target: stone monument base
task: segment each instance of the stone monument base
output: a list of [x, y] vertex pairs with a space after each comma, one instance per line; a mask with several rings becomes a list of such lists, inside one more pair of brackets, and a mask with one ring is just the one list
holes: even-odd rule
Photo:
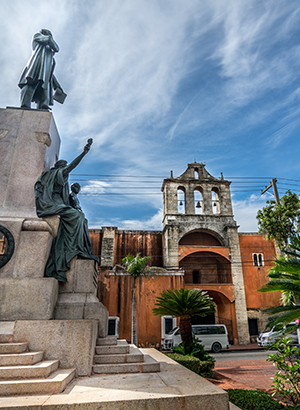
[[2, 278], [0, 281], [0, 298], [1, 302], [0, 307], [0, 320], [5, 320], [9, 321], [16, 320], [43, 320], [52, 319], [54, 309], [58, 295], [58, 284], [55, 278], [24, 278], [20, 279], [12, 278]]
[[29, 342], [29, 351], [44, 351], [44, 359], [48, 360], [52, 360], [56, 359], [60, 360], [60, 368], [76, 368], [79, 376], [90, 376], [92, 367], [94, 354], [98, 331], [98, 320], [30, 320], [18, 320], [14, 322], [12, 329], [13, 333], [13, 342]]
[[68, 282], [59, 284], [59, 294], [54, 314], [54, 318], [58, 320], [95, 319], [98, 320], [98, 327], [99, 337], [105, 337], [108, 333], [108, 311], [100, 301], [96, 297], [98, 277], [98, 272], [96, 268], [96, 264], [94, 260], [79, 259], [77, 256], [71, 262], [70, 270], [66, 274]]

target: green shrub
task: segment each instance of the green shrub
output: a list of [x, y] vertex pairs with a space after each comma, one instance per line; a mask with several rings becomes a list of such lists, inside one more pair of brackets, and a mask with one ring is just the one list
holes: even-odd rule
[[267, 360], [272, 362], [277, 367], [278, 371], [273, 379], [274, 381], [272, 387], [273, 391], [281, 396], [283, 401], [290, 400], [295, 404], [300, 404], [300, 367], [299, 348], [291, 345], [292, 341], [291, 338], [283, 338], [274, 345], [278, 351], [275, 353], [270, 354]]
[[211, 358], [215, 361], [209, 354], [209, 353], [204, 350], [204, 347], [201, 342], [197, 339], [196, 338], [194, 334], [193, 335], [193, 340], [192, 342], [187, 344], [183, 343], [179, 346], [174, 346], [173, 348], [173, 352], [178, 353], [182, 355], [187, 355], [196, 357], [202, 361], [205, 361]]
[[201, 360], [196, 357], [187, 355], [183, 355], [179, 353], [166, 353], [166, 355], [175, 361], [187, 368], [200, 375], [204, 377], [207, 377], [212, 376], [212, 371], [214, 367], [215, 359], [213, 358], [209, 358], [206, 360], [201, 361]]
[[294, 410], [299, 409], [299, 407], [291, 406], [285, 406], [277, 401], [273, 398], [267, 393], [262, 391], [255, 390], [233, 389], [228, 389], [229, 401], [244, 410]]

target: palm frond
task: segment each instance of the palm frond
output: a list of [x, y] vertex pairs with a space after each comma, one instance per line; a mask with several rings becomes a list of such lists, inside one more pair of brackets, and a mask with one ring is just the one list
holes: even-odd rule
[[187, 315], [192, 315], [205, 316], [209, 314], [214, 313], [215, 309], [215, 305], [212, 299], [208, 296], [206, 292], [196, 289], [191, 290], [182, 288], [178, 290], [170, 290], [164, 291], [161, 295], [157, 297], [155, 305], [156, 306], [153, 310], [154, 315], [164, 316], [165, 315], [171, 315], [177, 317]]

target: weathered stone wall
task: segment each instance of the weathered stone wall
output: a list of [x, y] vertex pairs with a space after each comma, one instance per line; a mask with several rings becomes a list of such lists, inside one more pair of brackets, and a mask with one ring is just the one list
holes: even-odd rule
[[[163, 232], [164, 236], [164, 266], [168, 268], [174, 268], [178, 266], [179, 242], [187, 233], [194, 231], [200, 231], [208, 233], [217, 238], [222, 246], [229, 247], [230, 253], [232, 279], [234, 290], [237, 327], [239, 343], [249, 343], [249, 335], [246, 302], [242, 269], [238, 235], [237, 230], [238, 228], [233, 216], [230, 191], [230, 182], [223, 179], [223, 176], [219, 179], [215, 178], [209, 174], [205, 168], [204, 164], [196, 163], [191, 163], [182, 175], [176, 178], [165, 179], [162, 186], [164, 202]], [[201, 203], [202, 214], [196, 214], [195, 199], [194, 193], [196, 189], [203, 194]], [[184, 205], [184, 213], [179, 213], [177, 192], [178, 188], [185, 192]], [[215, 192], [215, 196], [211, 195]]]
[[89, 233], [91, 238], [93, 253], [100, 258], [102, 268], [108, 267], [112, 267], [116, 264], [121, 264], [123, 258], [129, 254], [135, 255], [139, 253], [141, 257], [149, 256], [148, 266], [154, 266], [163, 267], [162, 232], [160, 231], [142, 231], [138, 230], [134, 231], [124, 230], [119, 230], [114, 227], [104, 227], [100, 230], [90, 230]]

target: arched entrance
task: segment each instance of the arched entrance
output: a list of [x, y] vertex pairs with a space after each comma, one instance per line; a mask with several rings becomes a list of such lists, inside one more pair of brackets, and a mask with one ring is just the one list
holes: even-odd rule
[[229, 342], [232, 344], [234, 343], [234, 334], [236, 331], [236, 323], [233, 316], [233, 311], [232, 307], [233, 303], [226, 296], [220, 292], [213, 290], [207, 290], [208, 294], [212, 298], [216, 305], [216, 310], [215, 314], [209, 315], [204, 317], [194, 316], [192, 318], [192, 324], [222, 324], [226, 325], [228, 333]]
[[182, 259], [179, 263], [179, 267], [185, 271], [185, 284], [227, 284], [232, 283], [231, 266], [230, 262], [223, 256], [213, 252], [209, 252], [196, 252], [188, 255]]

